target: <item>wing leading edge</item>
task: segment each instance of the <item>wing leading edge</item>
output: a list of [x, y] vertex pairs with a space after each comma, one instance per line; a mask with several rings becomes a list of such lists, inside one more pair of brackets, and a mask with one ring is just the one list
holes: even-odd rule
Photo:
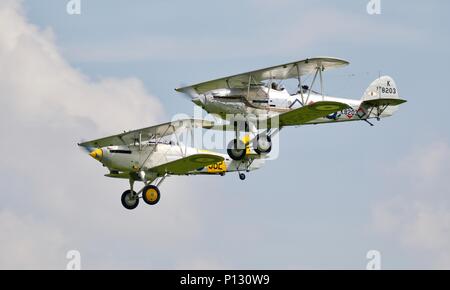
[[349, 64], [348, 61], [336, 58], [328, 57], [315, 57], [317, 58], [312, 58], [288, 63], [248, 72], [221, 78], [176, 89], [179, 92], [184, 92], [193, 89], [199, 94], [202, 94], [208, 91], [224, 88], [245, 88], [250, 84], [257, 84], [263, 81], [274, 79], [280, 80], [283, 79], [290, 79], [315, 73], [318, 68], [325, 70], [343, 67]]
[[99, 148], [107, 146], [124, 145], [126, 146], [135, 143], [139, 140], [143, 142], [162, 137], [168, 136], [175, 133], [178, 129], [185, 128], [204, 128], [206, 129], [214, 127], [214, 123], [206, 120], [188, 119], [179, 120], [165, 123], [140, 129], [130, 131], [115, 135], [81, 143], [77, 145], [88, 148]]

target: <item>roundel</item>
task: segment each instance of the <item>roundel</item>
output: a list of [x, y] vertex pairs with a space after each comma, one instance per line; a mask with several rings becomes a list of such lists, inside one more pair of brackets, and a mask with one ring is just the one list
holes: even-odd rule
[[193, 158], [192, 160], [193, 162], [202, 163], [202, 164], [205, 163], [212, 163], [217, 162], [217, 159], [213, 157], [196, 157], [198, 158]]
[[331, 111], [336, 110], [336, 111], [340, 109], [340, 106], [336, 105], [320, 105], [316, 107], [316, 110], [323, 111]]

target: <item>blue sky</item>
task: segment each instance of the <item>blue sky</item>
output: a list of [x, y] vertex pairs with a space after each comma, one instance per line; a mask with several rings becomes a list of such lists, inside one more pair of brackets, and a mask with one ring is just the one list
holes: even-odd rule
[[[21, 142], [28, 161], [2, 160], [1, 196], [17, 193], [0, 207], [0, 228], [12, 234], [0, 239], [4, 246], [2, 268], [65, 268], [67, 250], [77, 249], [81, 252], [83, 268], [321, 268], [365, 268], [367, 250], [381, 251], [383, 268], [450, 268], [449, 130], [446, 119], [449, 97], [445, 87], [449, 64], [448, 1], [382, 1], [382, 15], [367, 15], [365, 1], [172, 1], [132, 1], [81, 0], [82, 14], [71, 16], [66, 13], [66, 1], [23, 1], [20, 6], [9, 0], [0, 9], [11, 12], [4, 18], [10, 30], [3, 28], [0, 47], [1, 65], [16, 60], [5, 69], [0, 88], [4, 110], [2, 134]], [[131, 213], [122, 210], [119, 199], [128, 182], [103, 178], [104, 169], [78, 151], [74, 144], [82, 138], [93, 138], [166, 120], [176, 113], [193, 114], [193, 105], [175, 92], [174, 87], [276, 64], [318, 55], [336, 56], [351, 61], [350, 67], [325, 74], [326, 93], [359, 99], [366, 88], [380, 73], [393, 76], [402, 96], [409, 101], [395, 116], [370, 127], [363, 122], [284, 129], [281, 135], [280, 156], [242, 182], [234, 174], [224, 177], [173, 177], [162, 186], [162, 202], [155, 208], [142, 207]], [[22, 35], [10, 55], [6, 53], [11, 33]], [[30, 139], [9, 130], [15, 127], [32, 135]], [[37, 238], [46, 232], [51, 242]], [[25, 234], [29, 228], [37, 228], [36, 232]], [[41, 169], [39, 175], [30, 166]]]

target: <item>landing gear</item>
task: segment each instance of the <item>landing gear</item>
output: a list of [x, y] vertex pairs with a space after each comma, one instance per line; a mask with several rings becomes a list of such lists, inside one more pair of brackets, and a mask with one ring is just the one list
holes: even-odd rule
[[139, 197], [137, 193], [131, 190], [127, 190], [122, 194], [121, 199], [122, 204], [126, 209], [131, 210], [135, 209], [139, 204]]
[[231, 159], [238, 161], [242, 160], [245, 158], [246, 152], [246, 144], [240, 140], [239, 139], [235, 139], [231, 141], [228, 146], [227, 152]]
[[246, 175], [243, 173], [239, 173], [239, 177], [241, 181], [242, 179], [242, 181], [246, 179]]
[[254, 140], [254, 149], [257, 154], [270, 153], [270, 152], [272, 148], [272, 144], [271, 137], [266, 135], [267, 134], [259, 134]]
[[[270, 136], [266, 132], [258, 135], [251, 141], [243, 141], [248, 142], [253, 142], [253, 146], [254, 150], [257, 154], [266, 154], [271, 152], [272, 146], [272, 141]], [[240, 161], [245, 158], [248, 144], [238, 139], [233, 139], [228, 146], [227, 152], [231, 159], [236, 161]]]
[[140, 190], [136, 193], [133, 189], [134, 184], [136, 179], [130, 178], [130, 190], [126, 190], [122, 195], [121, 200], [122, 204], [126, 209], [131, 210], [136, 208], [139, 204], [139, 200], [142, 196], [144, 202], [150, 205], [155, 205], [159, 202], [161, 195], [158, 186], [163, 182], [167, 175], [163, 175], [165, 176], [160, 176], [150, 180], [145, 181], [145, 186]]
[[154, 205], [158, 203], [160, 199], [160, 193], [159, 188], [153, 185], [148, 185], [144, 187], [142, 191], [142, 198], [144, 201], [146, 203], [150, 205]]

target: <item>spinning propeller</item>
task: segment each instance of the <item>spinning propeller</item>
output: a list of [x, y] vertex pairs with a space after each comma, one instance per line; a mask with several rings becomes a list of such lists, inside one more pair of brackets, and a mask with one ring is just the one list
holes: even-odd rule
[[187, 87], [180, 91], [180, 92], [191, 101], [197, 105], [200, 106], [202, 106], [206, 104], [206, 99], [205, 95], [201, 95], [196, 92], [194, 88], [190, 87]]
[[93, 158], [100, 161], [103, 155], [103, 151], [99, 148], [91, 147], [87, 146], [83, 146], [79, 145], [81, 144], [85, 141], [80, 141], [82, 142], [78, 143], [79, 147], [81, 150], [86, 152]]

